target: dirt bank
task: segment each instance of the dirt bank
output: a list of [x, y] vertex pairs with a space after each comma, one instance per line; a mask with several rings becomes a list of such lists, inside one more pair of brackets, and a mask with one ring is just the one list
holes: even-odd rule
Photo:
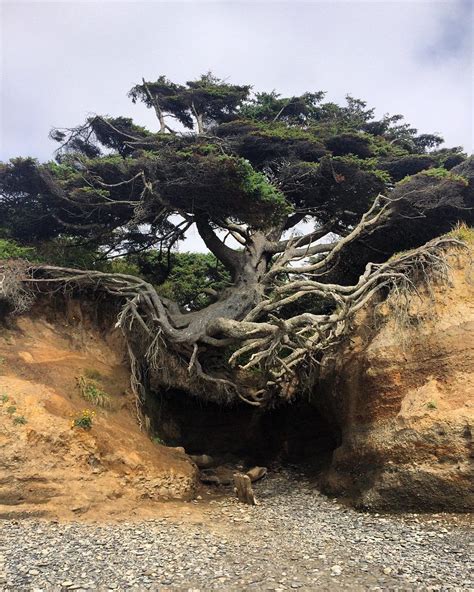
[[[138, 426], [134, 401], [129, 389], [129, 373], [120, 335], [90, 317], [71, 300], [65, 310], [52, 316], [44, 311], [34, 310], [31, 315], [19, 318], [12, 325], [0, 327], [0, 514], [4, 516], [33, 515], [69, 518], [84, 514], [91, 518], [142, 513], [149, 516], [158, 500], [189, 499], [194, 496], [197, 479], [197, 470], [183, 452], [154, 443]], [[99, 405], [86, 400], [78, 385], [78, 380], [106, 396]], [[70, 426], [83, 415], [84, 408], [94, 412], [92, 429], [88, 430]]]
[[433, 285], [433, 292], [422, 290], [419, 296], [412, 294], [407, 310], [400, 315], [399, 303], [392, 297], [381, 306], [364, 311], [357, 320], [355, 331], [336, 358], [328, 359], [323, 367], [323, 402], [340, 424], [343, 444], [334, 452], [331, 469], [325, 478], [325, 489], [334, 494], [345, 496], [359, 507], [398, 510], [417, 509], [421, 510], [468, 511], [474, 509], [474, 465], [473, 461], [474, 401], [474, 270], [471, 251], [470, 255], [451, 254], [451, 276], [449, 284]]

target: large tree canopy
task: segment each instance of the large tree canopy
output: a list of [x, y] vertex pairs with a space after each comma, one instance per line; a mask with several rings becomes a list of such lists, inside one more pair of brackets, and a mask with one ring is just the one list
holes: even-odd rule
[[[164, 78], [138, 83], [128, 92], [133, 102], [141, 101], [157, 115], [158, 132], [147, 130], [128, 118], [94, 115], [77, 127], [52, 131], [51, 135], [59, 144], [55, 161], [42, 164], [22, 157], [0, 166], [0, 233], [26, 246], [39, 246], [60, 240], [75, 248], [90, 248], [98, 255], [88, 271], [37, 265], [29, 282], [62, 282], [105, 289], [124, 303], [119, 320], [128, 336], [138, 382], [142, 385], [151, 368], [156, 383], [187, 388], [200, 395], [227, 401], [241, 398], [258, 405], [290, 396], [296, 389], [297, 376], [317, 360], [322, 351], [346, 332], [351, 316], [382, 288], [406, 279], [409, 270], [435, 259], [443, 240], [393, 260], [393, 253], [418, 246], [450, 229], [457, 220], [473, 221], [473, 164], [459, 148], [438, 148], [443, 139], [433, 134], [420, 134], [397, 115], [376, 119], [366, 103], [347, 95], [345, 106], [325, 101], [321, 91], [286, 98], [274, 92], [252, 94], [250, 85], [234, 85], [207, 74], [181, 85]], [[209, 259], [178, 256], [171, 251], [194, 226], [210, 252]], [[121, 258], [133, 263], [132, 273], [112, 274], [97, 262]]]

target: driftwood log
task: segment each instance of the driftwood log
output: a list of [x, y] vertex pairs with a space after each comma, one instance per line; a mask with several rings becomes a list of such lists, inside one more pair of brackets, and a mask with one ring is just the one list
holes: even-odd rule
[[235, 473], [233, 476], [237, 496], [240, 502], [250, 505], [256, 505], [256, 501], [252, 487], [251, 480], [249, 476], [245, 474], [239, 473]]
[[248, 475], [252, 483], [257, 481], [263, 478], [267, 473], [267, 467], [262, 467], [256, 466], [248, 470], [246, 474]]

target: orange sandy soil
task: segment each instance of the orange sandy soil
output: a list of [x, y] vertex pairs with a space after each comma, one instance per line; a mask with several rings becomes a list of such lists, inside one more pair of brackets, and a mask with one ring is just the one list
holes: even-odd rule
[[[133, 398], [129, 390], [129, 373], [118, 335], [104, 335], [82, 323], [60, 319], [51, 324], [43, 318], [22, 317], [16, 320], [15, 328], [0, 327], [0, 517], [42, 517], [63, 520], [87, 520], [140, 519], [174, 515], [199, 521], [201, 512], [194, 504], [184, 503], [196, 495], [197, 469], [182, 450], [156, 445], [138, 426]], [[77, 378], [93, 373], [101, 389], [110, 395], [111, 408], [106, 410], [92, 405], [83, 399], [77, 384]], [[70, 425], [85, 408], [95, 411], [92, 428], [88, 431]]]

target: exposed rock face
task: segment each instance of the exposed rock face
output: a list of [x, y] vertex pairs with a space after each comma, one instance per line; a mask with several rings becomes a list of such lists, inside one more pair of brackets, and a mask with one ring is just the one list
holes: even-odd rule
[[[359, 317], [353, 340], [344, 346], [338, 361], [327, 360], [323, 368], [323, 400], [341, 428], [342, 444], [334, 453], [331, 468], [324, 478], [324, 487], [329, 492], [347, 497], [359, 507], [376, 509], [466, 511], [474, 509], [474, 455], [472, 446], [474, 426], [474, 267], [467, 257], [453, 254], [449, 259], [453, 267], [451, 286], [435, 286], [433, 298], [425, 292], [421, 298], [413, 297], [409, 306], [408, 327], [396, 322], [389, 308], [393, 301], [383, 305], [378, 313], [370, 311]], [[374, 316], [379, 318], [378, 329], [374, 327]]]
[[[20, 317], [13, 328], [0, 327], [0, 516], [33, 515], [68, 518], [84, 514], [85, 518], [102, 518], [107, 516], [128, 517], [143, 509], [149, 516], [157, 500], [192, 499], [198, 480], [198, 470], [183, 451], [154, 444], [137, 423], [133, 398], [129, 391], [129, 371], [123, 357], [119, 334], [98, 329], [96, 319], [91, 319], [72, 303], [65, 314], [56, 314], [47, 320], [45, 314]], [[110, 408], [103, 409], [83, 399], [77, 387], [76, 378], [91, 373], [99, 377], [98, 384], [110, 398]], [[92, 429], [85, 430], [70, 425], [85, 407], [95, 411]]]

